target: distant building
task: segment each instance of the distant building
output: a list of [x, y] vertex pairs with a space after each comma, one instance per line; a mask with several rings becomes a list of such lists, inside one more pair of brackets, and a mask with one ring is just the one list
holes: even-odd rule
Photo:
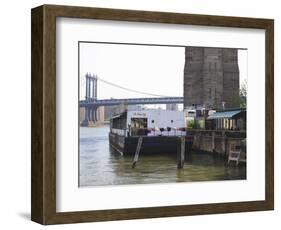
[[105, 118], [104, 115], [105, 107], [103, 106], [101, 106], [97, 108], [97, 121], [100, 122], [104, 122]]
[[108, 120], [113, 116], [117, 114], [119, 114], [125, 111], [125, 110], [129, 111], [134, 110], [141, 110], [143, 107], [140, 105], [128, 105], [120, 104], [122, 105], [105, 106], [104, 109], [104, 120]]
[[127, 111], [138, 110], [142, 110], [143, 108], [143, 106], [141, 105], [127, 105]]
[[79, 110], [79, 119], [80, 125], [82, 123], [85, 118], [85, 108], [84, 107], [80, 107]]
[[104, 119], [106, 120], [110, 120], [110, 119], [114, 114], [115, 106], [105, 106], [104, 109]]
[[123, 104], [119, 105], [105, 106], [104, 109], [104, 119], [107, 120], [108, 120], [113, 116], [120, 113], [124, 112], [124, 111], [126, 108], [127, 107]]
[[239, 107], [239, 78], [238, 55], [238, 50], [233, 48], [215, 48], [193, 47], [186, 47], [185, 52], [184, 82], [184, 108], [198, 105], [208, 108], [230, 108]]
[[169, 110], [178, 111], [178, 104], [166, 104], [166, 110]]

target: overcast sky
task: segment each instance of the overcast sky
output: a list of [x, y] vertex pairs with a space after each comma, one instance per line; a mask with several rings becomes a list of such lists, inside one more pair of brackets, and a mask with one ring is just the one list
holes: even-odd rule
[[[183, 75], [185, 56], [185, 51], [184, 47], [159, 46], [133, 45], [111, 44], [89, 43], [80, 43], [80, 99], [84, 99], [85, 95], [85, 73], [97, 74], [100, 78], [121, 86], [139, 91], [154, 94], [169, 96], [183, 96]], [[117, 98], [150, 97], [147, 95], [131, 92], [108, 85], [101, 81], [98, 81], [98, 99]], [[240, 74], [240, 83], [244, 81], [247, 77], [247, 50], [239, 50], [238, 59]]]

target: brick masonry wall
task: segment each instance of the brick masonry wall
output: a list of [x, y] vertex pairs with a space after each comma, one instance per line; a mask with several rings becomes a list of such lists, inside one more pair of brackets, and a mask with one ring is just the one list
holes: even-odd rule
[[186, 47], [185, 52], [184, 82], [184, 106], [190, 106], [194, 104], [201, 105], [211, 108], [222, 108], [222, 101], [225, 101], [225, 108], [233, 108], [239, 106], [239, 78], [238, 57], [238, 53], [237, 49], [225, 48], [214, 48], [192, 47]]

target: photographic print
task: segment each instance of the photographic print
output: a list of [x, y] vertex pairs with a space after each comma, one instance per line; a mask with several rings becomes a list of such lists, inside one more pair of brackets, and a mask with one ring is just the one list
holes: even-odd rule
[[179, 216], [274, 210], [274, 19], [269, 19], [208, 15], [202, 15], [100, 8], [50, 5], [43, 5], [32, 9], [32, 101], [31, 220], [43, 224], [55, 224]]
[[140, 44], [128, 44], [79, 41], [79, 48], [79, 179], [79, 187], [94, 186], [184, 182], [229, 180], [246, 180], [246, 155], [247, 69], [247, 49], [237, 48], [204, 47]]

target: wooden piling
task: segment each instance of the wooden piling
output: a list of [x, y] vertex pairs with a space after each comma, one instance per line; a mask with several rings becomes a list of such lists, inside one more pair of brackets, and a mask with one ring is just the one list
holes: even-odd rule
[[137, 146], [133, 162], [132, 167], [133, 168], [135, 168], [136, 164], [138, 160], [141, 147], [143, 140], [143, 138], [141, 137], [139, 137]]
[[226, 155], [226, 144], [225, 131], [222, 131], [222, 154], [225, 155]]
[[185, 156], [185, 136], [182, 136], [177, 139], [177, 168], [179, 169], [183, 168], [184, 164]]

